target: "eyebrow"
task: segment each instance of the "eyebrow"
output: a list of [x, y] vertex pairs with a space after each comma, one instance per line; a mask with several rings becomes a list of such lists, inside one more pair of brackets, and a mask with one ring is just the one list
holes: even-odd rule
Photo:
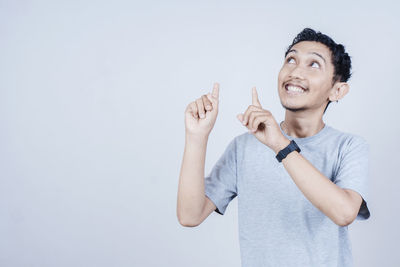
[[[324, 57], [318, 53], [314, 52], [310, 52], [309, 54], [313, 54], [319, 57], [326, 63], [326, 61]], [[297, 51], [298, 50], [293, 49], [289, 50], [287, 54], [289, 54], [291, 52], [297, 53]]]

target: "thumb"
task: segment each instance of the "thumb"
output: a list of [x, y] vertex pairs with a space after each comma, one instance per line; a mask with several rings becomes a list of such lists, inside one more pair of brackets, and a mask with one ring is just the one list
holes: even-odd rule
[[238, 114], [237, 117], [240, 122], [243, 122], [243, 116], [244, 118], [243, 114]]

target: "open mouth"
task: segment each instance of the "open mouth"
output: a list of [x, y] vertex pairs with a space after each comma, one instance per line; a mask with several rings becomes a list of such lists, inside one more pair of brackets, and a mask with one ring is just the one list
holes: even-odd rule
[[293, 95], [298, 95], [302, 94], [307, 91], [306, 89], [300, 86], [289, 83], [285, 85], [285, 89], [288, 94]]

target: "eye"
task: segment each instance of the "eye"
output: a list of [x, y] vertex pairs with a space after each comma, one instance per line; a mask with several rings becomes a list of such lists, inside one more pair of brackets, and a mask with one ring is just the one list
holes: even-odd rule
[[320, 68], [320, 64], [318, 62], [314, 61], [311, 63], [311, 67], [316, 68]]
[[290, 57], [285, 61], [288, 63], [294, 63], [295, 61], [296, 60], [292, 57]]

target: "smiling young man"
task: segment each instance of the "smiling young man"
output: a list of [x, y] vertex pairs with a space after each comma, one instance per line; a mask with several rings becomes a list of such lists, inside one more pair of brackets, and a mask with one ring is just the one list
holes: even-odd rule
[[285, 110], [285, 120], [278, 125], [271, 112], [261, 106], [256, 89], [252, 89], [252, 103], [243, 114], [236, 117], [250, 131], [234, 138], [209, 174], [204, 180], [204, 164], [208, 136], [214, 125], [218, 111], [219, 85], [215, 84], [212, 92], [189, 104], [185, 112], [186, 138], [184, 154], [179, 181], [177, 211], [179, 222], [185, 226], [198, 226], [213, 211], [223, 215], [230, 201], [238, 195], [239, 235], [242, 266], [353, 266], [348, 227], [356, 218], [363, 220], [368, 219], [370, 215], [367, 205], [368, 163], [369, 145], [363, 137], [337, 130], [324, 123], [322, 118], [329, 104], [344, 97], [350, 91], [347, 82], [350, 77], [351, 61], [343, 46], [334, 42], [329, 36], [307, 28], [296, 36], [286, 52], [284, 62], [278, 77], [278, 91], [281, 103]]

